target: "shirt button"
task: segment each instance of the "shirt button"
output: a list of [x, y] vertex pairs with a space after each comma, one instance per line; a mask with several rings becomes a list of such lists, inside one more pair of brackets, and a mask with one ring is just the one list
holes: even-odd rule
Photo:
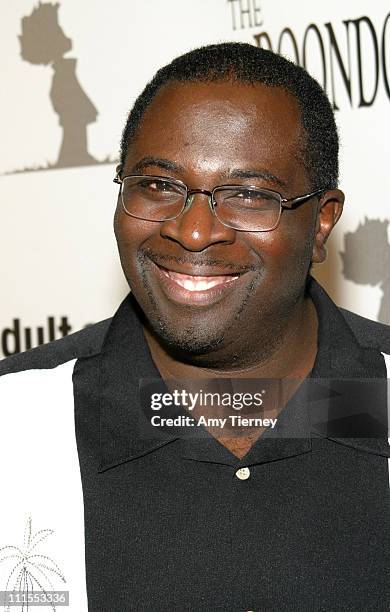
[[248, 467], [244, 467], [237, 470], [235, 474], [240, 480], [246, 480], [248, 479], [250, 475], [250, 471]]

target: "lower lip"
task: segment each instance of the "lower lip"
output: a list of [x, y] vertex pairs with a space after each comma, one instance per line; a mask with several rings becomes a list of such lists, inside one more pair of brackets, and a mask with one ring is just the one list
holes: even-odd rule
[[179, 304], [195, 305], [200, 306], [207, 306], [217, 302], [231, 292], [235, 291], [245, 275], [245, 273], [232, 280], [228, 280], [208, 289], [199, 291], [191, 291], [183, 287], [171, 278], [158, 266], [152, 262], [153, 270], [164, 293], [169, 299]]

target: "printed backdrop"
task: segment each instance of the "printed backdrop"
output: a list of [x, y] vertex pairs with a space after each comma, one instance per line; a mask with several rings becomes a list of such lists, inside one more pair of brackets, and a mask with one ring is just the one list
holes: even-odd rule
[[390, 47], [390, 4], [382, 0], [329, 0], [325, 2], [272, 0], [113, 0], [109, 3], [92, 0], [63, 0], [57, 3], [37, 3], [32, 0], [2, 1], [0, 59], [3, 77], [0, 120], [2, 146], [0, 151], [1, 253], [2, 298], [0, 316], [0, 357], [46, 342], [111, 315], [127, 291], [118, 261], [111, 223], [118, 189], [112, 182], [122, 126], [133, 101], [158, 68], [176, 56], [201, 44], [231, 40], [248, 42], [281, 52], [307, 68], [324, 86], [336, 110], [341, 139], [341, 186], [347, 194], [345, 211], [330, 243], [328, 262], [316, 268], [315, 274], [338, 303], [363, 315], [390, 324], [390, 175], [389, 171]]

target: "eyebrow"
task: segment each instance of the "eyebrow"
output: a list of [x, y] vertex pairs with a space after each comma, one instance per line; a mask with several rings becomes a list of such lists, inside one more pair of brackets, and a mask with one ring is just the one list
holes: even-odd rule
[[152, 166], [160, 168], [164, 170], [178, 172], [184, 172], [185, 170], [183, 167], [168, 159], [154, 157], [150, 156], [146, 156], [140, 160], [132, 167], [131, 172], [135, 174], [142, 171], [146, 168]]
[[229, 179], [236, 178], [246, 179], [249, 178], [260, 178], [268, 182], [271, 182], [283, 188], [288, 186], [286, 182], [280, 178], [276, 176], [266, 169], [256, 169], [252, 170], [246, 169], [240, 169], [232, 169], [226, 173], [225, 177]]

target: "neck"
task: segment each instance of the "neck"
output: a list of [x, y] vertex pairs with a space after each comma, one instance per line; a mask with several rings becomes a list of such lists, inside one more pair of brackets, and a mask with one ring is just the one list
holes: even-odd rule
[[148, 326], [144, 326], [144, 333], [153, 359], [160, 373], [164, 379], [174, 378], [179, 379], [235, 378], [302, 379], [306, 377], [313, 367], [317, 351], [318, 320], [316, 311], [313, 303], [309, 297], [305, 297], [298, 305], [294, 313], [283, 326], [275, 325], [274, 329], [268, 329], [268, 343], [266, 338], [261, 337], [261, 346], [258, 351], [253, 350], [250, 358], [238, 365], [234, 365], [234, 359], [220, 367], [206, 367], [201, 364], [182, 359], [168, 351]]

